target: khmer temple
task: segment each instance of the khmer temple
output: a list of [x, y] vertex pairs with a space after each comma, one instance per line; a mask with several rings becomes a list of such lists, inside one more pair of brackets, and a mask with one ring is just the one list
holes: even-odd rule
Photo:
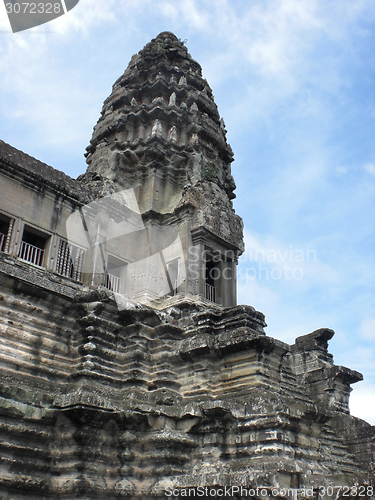
[[86, 153], [87, 171], [75, 180], [0, 140], [0, 433], [0, 498], [5, 500], [142, 499], [195, 496], [203, 498], [322, 498], [335, 500], [347, 496], [369, 499], [374, 496], [375, 428], [349, 413], [351, 385], [363, 379], [360, 373], [335, 364], [327, 346], [335, 332], [325, 327], [310, 333], [303, 331], [292, 346], [265, 334], [265, 316], [249, 305], [236, 305], [236, 265], [244, 249], [242, 220], [233, 208], [235, 185], [230, 168], [234, 155], [226, 139], [226, 130], [209, 85], [184, 44], [171, 32], [162, 32], [132, 58], [125, 72], [114, 84], [110, 96], [106, 99]]

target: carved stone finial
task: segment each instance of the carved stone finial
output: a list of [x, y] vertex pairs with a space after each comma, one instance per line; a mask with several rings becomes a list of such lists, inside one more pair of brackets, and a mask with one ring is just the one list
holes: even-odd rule
[[172, 141], [177, 142], [177, 129], [175, 125], [173, 125], [170, 130], [168, 134], [168, 140]]
[[197, 105], [195, 101], [191, 106], [190, 109], [191, 112], [198, 112], [199, 110], [198, 106]]
[[163, 131], [163, 128], [161, 122], [157, 119], [154, 124], [152, 128], [151, 136], [155, 136], [156, 135], [161, 136]]
[[172, 105], [176, 105], [176, 94], [177, 93], [173, 92], [170, 97], [169, 101], [169, 105], [172, 106]]
[[161, 97], [155, 97], [152, 102], [153, 105], [159, 105], [157, 104], [163, 105], [165, 102], [163, 98]]

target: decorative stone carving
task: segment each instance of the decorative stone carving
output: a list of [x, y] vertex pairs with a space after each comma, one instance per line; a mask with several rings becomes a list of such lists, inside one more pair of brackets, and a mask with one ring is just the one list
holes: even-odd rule
[[188, 281], [188, 292], [194, 295], [196, 295], [198, 292], [198, 279], [196, 278], [189, 278]]
[[192, 135], [190, 139], [190, 142], [193, 144], [197, 144], [199, 143], [199, 139], [197, 134], [195, 133], [193, 134]]
[[161, 97], [157, 97], [153, 99], [152, 104], [155, 105], [164, 105], [165, 103], [164, 99]]

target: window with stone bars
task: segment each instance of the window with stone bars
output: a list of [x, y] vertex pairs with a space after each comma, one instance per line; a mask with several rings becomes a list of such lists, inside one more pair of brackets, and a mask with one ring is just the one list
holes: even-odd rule
[[24, 228], [21, 242], [19, 247], [18, 256], [21, 259], [37, 266], [44, 266], [45, 256], [46, 250], [48, 247], [48, 243], [51, 236], [35, 228], [25, 225]]
[[84, 250], [80, 248], [70, 244], [66, 241], [61, 239], [60, 238], [59, 243], [58, 253], [56, 263], [56, 272], [61, 275], [66, 277], [71, 278], [77, 281], [81, 281], [82, 265]]

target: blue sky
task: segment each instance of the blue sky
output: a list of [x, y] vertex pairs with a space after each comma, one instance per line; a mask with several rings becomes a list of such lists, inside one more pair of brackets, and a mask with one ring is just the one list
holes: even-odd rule
[[0, 4], [0, 138], [75, 178], [86, 170], [84, 153], [105, 98], [110, 94], [112, 85], [125, 69], [131, 57], [161, 31], [173, 31], [180, 39], [186, 39], [189, 52], [202, 66], [204, 76], [212, 87], [235, 157], [233, 172], [237, 185], [235, 209], [244, 219], [247, 250], [239, 266], [238, 293], [240, 303], [249, 303], [266, 314], [268, 335], [293, 343], [294, 338], [322, 327], [332, 328], [337, 333], [329, 344], [335, 363], [363, 372], [365, 380], [355, 385], [351, 398], [351, 413], [375, 424], [375, 239], [374, 235], [375, 195], [375, 6], [374, 0], [160, 0], [80, 0], [79, 4], [66, 15], [47, 24], [16, 34], [11, 33], [4, 6]]

